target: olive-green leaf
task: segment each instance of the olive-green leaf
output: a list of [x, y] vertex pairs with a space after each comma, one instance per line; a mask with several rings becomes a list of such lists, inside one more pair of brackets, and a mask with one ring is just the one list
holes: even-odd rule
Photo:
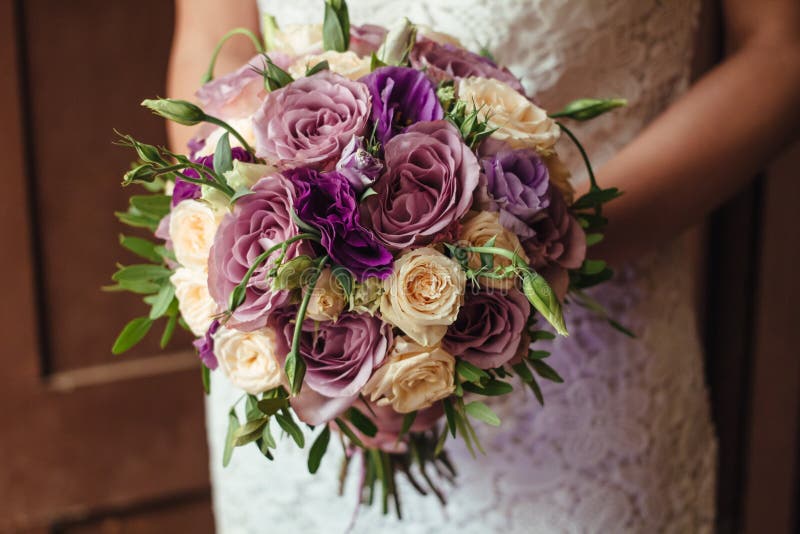
[[227, 467], [229, 465], [235, 446], [236, 433], [240, 425], [239, 421], [234, 409], [231, 409], [229, 413], [229, 421], [222, 461], [223, 467]]
[[499, 426], [501, 422], [500, 418], [485, 404], [479, 401], [473, 401], [465, 405], [465, 411], [472, 417], [493, 426]]
[[112, 353], [116, 355], [122, 354], [140, 342], [150, 329], [154, 322], [148, 317], [140, 317], [134, 319], [127, 323], [117, 338], [112, 348]]
[[309, 453], [308, 464], [308, 471], [313, 474], [318, 470], [322, 459], [327, 450], [330, 439], [330, 428], [326, 425], [321, 432], [312, 445]]

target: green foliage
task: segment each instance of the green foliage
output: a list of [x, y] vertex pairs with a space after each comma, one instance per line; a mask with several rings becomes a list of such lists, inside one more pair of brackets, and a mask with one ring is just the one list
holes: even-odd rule
[[312, 445], [310, 449], [308, 461], [308, 469], [311, 474], [316, 473], [327, 450], [330, 439], [330, 429], [328, 425], [325, 426]]
[[461, 100], [456, 100], [450, 107], [446, 114], [446, 119], [453, 123], [459, 131], [466, 145], [473, 149], [497, 129], [490, 127], [487, 114], [481, 113], [483, 108], [474, 105]]
[[343, 52], [348, 51], [350, 36], [350, 28], [349, 13], [347, 5], [344, 0], [326, 0], [323, 25], [323, 49], [332, 51]]

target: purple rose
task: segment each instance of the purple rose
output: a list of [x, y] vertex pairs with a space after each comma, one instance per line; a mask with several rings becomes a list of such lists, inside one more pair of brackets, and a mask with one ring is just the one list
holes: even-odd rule
[[442, 347], [450, 353], [465, 360], [482, 369], [489, 369], [501, 366], [514, 357], [520, 344], [523, 332], [530, 313], [530, 305], [524, 295], [515, 288], [506, 293], [495, 291], [467, 291], [464, 302], [454, 323], [449, 326], [446, 334], [442, 341]]
[[449, 229], [469, 210], [479, 177], [479, 165], [476, 157], [464, 143], [457, 129], [449, 122], [442, 120], [414, 124], [403, 133], [392, 138], [385, 146], [387, 170], [374, 186], [377, 194], [366, 198], [362, 204], [364, 220], [373, 230], [378, 238], [393, 250], [400, 250], [413, 245], [427, 245]]
[[549, 193], [550, 203], [531, 226], [534, 236], [520, 240], [532, 266], [547, 280], [561, 300], [565, 296], [569, 283], [567, 270], [580, 268], [586, 254], [586, 235], [578, 222], [570, 212], [561, 192], [551, 184]]
[[[307, 367], [302, 390], [298, 397], [292, 399], [292, 406], [303, 421], [309, 424], [321, 424], [338, 416], [356, 400], [375, 369], [382, 363], [392, 343], [392, 328], [379, 318], [365, 314], [345, 313], [336, 321], [326, 321], [322, 322], [304, 321], [300, 343], [300, 353]], [[278, 331], [277, 342], [278, 353], [283, 360], [290, 350], [295, 325], [294, 320], [296, 313], [292, 308], [270, 317], [270, 325]]]
[[432, 84], [425, 74], [415, 69], [400, 67], [388, 66], [379, 68], [360, 80], [368, 86], [372, 99], [371, 121], [375, 128], [377, 138], [383, 144], [411, 124], [423, 121], [433, 121], [443, 118], [443, 111]]
[[378, 50], [383, 42], [387, 33], [386, 29], [380, 26], [368, 24], [362, 25], [350, 25], [350, 41], [349, 50], [360, 56], [369, 56]]
[[336, 165], [336, 170], [346, 178], [357, 194], [361, 193], [375, 181], [383, 170], [383, 165], [382, 161], [371, 154], [364, 148], [364, 141], [362, 137], [354, 136], [343, 151], [340, 159]]
[[321, 244], [334, 263], [346, 267], [358, 280], [363, 281], [367, 276], [388, 277], [392, 271], [392, 255], [375, 237], [372, 233], [361, 225], [357, 201], [353, 190], [345, 177], [337, 172], [319, 173], [313, 169], [299, 168], [284, 172], [294, 185], [297, 193], [295, 204], [296, 213], [301, 220], [318, 229], [321, 234]]
[[417, 69], [424, 70], [429, 77], [436, 83], [446, 80], [474, 77], [493, 78], [505, 83], [521, 93], [525, 92], [519, 80], [507, 69], [499, 67], [489, 59], [459, 47], [449, 44], [440, 44], [432, 40], [423, 38], [418, 41], [411, 51], [410, 56], [411, 65]]
[[[227, 309], [230, 294], [241, 281], [256, 258], [266, 250], [299, 233], [290, 215], [295, 194], [292, 184], [279, 173], [261, 179], [252, 189], [253, 193], [239, 199], [232, 213], [225, 216], [218, 229], [209, 256], [209, 290], [212, 297], [223, 309]], [[288, 301], [287, 291], [273, 291], [265, 274], [274, 263], [269, 260], [256, 269], [249, 282], [244, 301], [236, 310], [226, 326], [244, 330], [252, 330], [263, 327], [269, 314]], [[295, 243], [288, 247], [287, 259], [298, 255], [302, 245]], [[274, 260], [279, 254], [275, 254], [270, 258]]]
[[253, 118], [256, 141], [256, 154], [284, 168], [303, 166], [324, 170], [333, 167], [347, 144], [352, 138], [363, 134], [370, 111], [370, 96], [366, 86], [326, 70], [309, 77], [304, 77], [278, 90], [268, 93], [262, 105]]
[[521, 237], [532, 237], [534, 233], [530, 225], [535, 221], [537, 216], [550, 205], [548, 168], [535, 151], [529, 149], [515, 150], [504, 149], [494, 155], [481, 159], [482, 171], [476, 196], [477, 206], [484, 210], [499, 211], [501, 224]]
[[[201, 193], [201, 189], [199, 185], [176, 178], [175, 180], [171, 204], [174, 207], [183, 200], [200, 198]], [[247, 151], [240, 147], [233, 147], [231, 151], [233, 159], [245, 162], [253, 162], [252, 157]], [[208, 155], [196, 159], [195, 162], [213, 170], [213, 155]], [[194, 169], [187, 169], [182, 172], [188, 177], [198, 179], [201, 175]], [[209, 178], [204, 176], [204, 180]]]
[[220, 327], [219, 321], [215, 319], [211, 324], [203, 337], [196, 339], [193, 343], [194, 347], [198, 350], [198, 355], [204, 365], [211, 370], [215, 370], [218, 365], [218, 361], [214, 351], [214, 340], [213, 336]]

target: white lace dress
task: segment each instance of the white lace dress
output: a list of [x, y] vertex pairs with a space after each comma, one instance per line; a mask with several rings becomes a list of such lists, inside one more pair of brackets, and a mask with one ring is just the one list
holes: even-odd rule
[[[492, 406], [504, 421], [500, 429], [476, 425], [490, 454], [475, 460], [455, 441], [447, 445], [460, 470], [456, 487], [445, 486], [449, 504], [443, 509], [434, 498], [422, 498], [400, 481], [404, 521], [382, 516], [378, 510], [361, 509], [353, 532], [434, 533], [700, 533], [713, 531], [716, 447], [710, 420], [692, 294], [695, 259], [684, 242], [675, 241], [619, 273], [615, 280], [594, 294], [623, 322], [640, 336], [632, 341], [576, 307], [566, 310], [571, 337], [556, 341], [550, 362], [565, 377], [566, 384], [546, 387], [544, 409], [523, 388]], [[349, 0], [352, 21], [388, 25], [401, 15], [457, 36], [474, 50], [486, 44], [500, 63], [508, 65], [545, 107], [552, 109], [580, 96], [626, 96], [630, 107], [575, 128], [597, 165], [605, 161], [686, 88], [699, 0]], [[278, 462], [267, 462], [253, 446], [236, 450], [229, 468], [222, 468], [221, 461], [229, 407], [239, 394], [216, 372], [207, 406], [215, 514], [218, 531], [226, 534], [272, 532], [346, 532], [356, 503], [355, 476], [341, 498], [337, 496], [340, 448], [332, 445], [317, 476], [306, 471], [307, 450], [300, 451], [286, 438], [277, 449]], [[320, 22], [322, 0], [268, 0], [260, 6], [277, 17], [279, 23]], [[572, 168], [581, 176], [579, 162], [572, 158]]]

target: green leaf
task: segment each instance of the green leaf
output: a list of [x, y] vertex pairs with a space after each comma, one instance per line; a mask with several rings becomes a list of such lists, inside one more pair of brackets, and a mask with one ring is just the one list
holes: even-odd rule
[[384, 62], [379, 58], [375, 52], [374, 51], [371, 55], [370, 68], [371, 72], [381, 67], [387, 66], [388, 64]]
[[267, 415], [272, 415], [283, 409], [287, 408], [289, 406], [288, 399], [280, 397], [275, 398], [267, 398], [260, 400], [257, 404], [260, 411]]
[[233, 170], [233, 163], [232, 152], [229, 138], [230, 134], [227, 132], [221, 136], [217, 143], [213, 157], [213, 167], [215, 172], [221, 176], [226, 172]]
[[246, 424], [236, 429], [234, 440], [234, 446], [242, 446], [248, 444], [261, 438], [264, 425], [268, 423], [269, 419], [267, 416], [262, 418], [247, 422]]
[[317, 63], [311, 67], [306, 69], [305, 76], [308, 77], [312, 76], [324, 70], [329, 70], [330, 66], [328, 60], [324, 60]]
[[258, 404], [259, 400], [256, 396], [251, 394], [247, 394], [245, 406], [245, 416], [248, 422], [250, 421], [262, 418], [265, 414], [259, 409]]
[[361, 194], [359, 198], [359, 202], [362, 202], [369, 197], [377, 194], [377, 192], [374, 188], [370, 187], [367, 187]]
[[528, 366], [523, 362], [512, 365], [512, 367], [519, 376], [523, 382], [527, 384], [534, 380], [534, 377]]
[[147, 228], [154, 232], [157, 229], [160, 219], [155, 218], [137, 213], [127, 212], [114, 212], [114, 214], [120, 222], [129, 226], [140, 228]]
[[235, 446], [236, 433], [240, 425], [239, 421], [234, 409], [232, 408], [229, 413], [229, 423], [226, 436], [222, 462], [224, 468], [229, 465]]
[[305, 443], [305, 440], [301, 429], [290, 415], [285, 415], [281, 413], [276, 413], [275, 417], [280, 427], [294, 440], [298, 447], [303, 448]]
[[582, 196], [573, 203], [571, 207], [573, 210], [577, 210], [591, 208], [604, 204], [616, 198], [620, 197], [623, 194], [618, 188], [611, 188], [594, 190], [587, 193]]
[[564, 381], [562, 377], [551, 367], [548, 364], [541, 360], [530, 360], [530, 362], [537, 374], [543, 378], [558, 383], [563, 383]]
[[[211, 390], [210, 379], [210, 369], [206, 365], [201, 363], [201, 376], [204, 392], [207, 395], [209, 395]], [[174, 316], [169, 319], [175, 318]]]
[[270, 425], [266, 424], [262, 430], [262, 435], [261, 439], [263, 440], [264, 444], [267, 448], [276, 448], [277, 444], [275, 439], [271, 432]]
[[306, 367], [305, 361], [293, 347], [287, 356], [284, 368], [289, 384], [290, 388], [292, 394], [296, 394], [301, 391], [303, 379], [305, 375]]
[[163, 195], [143, 195], [133, 196], [129, 198], [130, 205], [134, 207], [141, 214], [160, 219], [170, 212], [171, 204], [171, 196]]
[[320, 465], [322, 459], [327, 450], [330, 439], [330, 430], [328, 425], [326, 425], [317, 437], [311, 447], [308, 460], [308, 469], [311, 474], [316, 473]]
[[251, 195], [255, 192], [246, 187], [243, 186], [236, 189], [230, 199], [230, 203], [233, 204], [240, 199], [247, 196]]
[[456, 373], [468, 382], [478, 383], [483, 379], [489, 378], [488, 373], [463, 359], [458, 359], [456, 363]]
[[604, 237], [603, 233], [590, 233], [586, 235], [586, 245], [591, 246], [595, 245], [603, 241]]
[[482, 421], [492, 426], [499, 426], [501, 422], [500, 418], [485, 404], [479, 401], [473, 401], [465, 405], [465, 412], [474, 418]]
[[268, 55], [264, 55], [263, 57], [265, 64], [264, 69], [260, 71], [260, 73], [264, 79], [264, 83], [267, 90], [273, 91], [283, 87], [293, 82], [294, 81], [291, 75], [276, 65]]
[[119, 242], [121, 246], [139, 256], [150, 261], [160, 263], [162, 260], [161, 256], [154, 250], [156, 245], [148, 240], [137, 237], [127, 236], [120, 234], [119, 238]]
[[605, 270], [606, 266], [606, 262], [602, 260], [590, 260], [586, 259], [583, 263], [580, 269], [581, 273], [588, 275], [595, 275]]
[[366, 448], [363, 443], [346, 423], [339, 418], [336, 418], [335, 421], [336, 424], [343, 434], [348, 437], [352, 444], [362, 448]]
[[169, 315], [169, 316], [160, 340], [159, 345], [162, 350], [165, 349], [172, 337], [178, 320], [178, 315], [176, 314]]
[[333, 268], [331, 273], [341, 287], [343, 292], [345, 301], [349, 303], [353, 290], [353, 277], [349, 270], [338, 265], [337, 267]]
[[547, 358], [552, 354], [548, 351], [540, 350], [530, 350], [528, 353], [527, 358], [533, 360], [539, 360]]
[[149, 317], [140, 317], [134, 319], [127, 323], [117, 338], [112, 348], [112, 353], [116, 355], [122, 354], [140, 342], [150, 329], [153, 322]]
[[350, 408], [347, 412], [347, 416], [350, 421], [360, 432], [369, 437], [373, 437], [378, 433], [378, 429], [375, 423], [358, 410], [354, 408]]
[[556, 338], [556, 335], [551, 332], [544, 330], [539, 330], [537, 331], [531, 332], [531, 341], [542, 340], [552, 340]]
[[557, 112], [550, 114], [550, 118], [570, 118], [576, 120], [583, 121], [592, 119], [616, 108], [627, 105], [627, 100], [622, 98], [602, 99], [585, 98], [572, 101], [563, 108]]
[[513, 386], [509, 383], [498, 380], [492, 380], [482, 385], [477, 385], [467, 382], [462, 385], [465, 390], [474, 393], [480, 394], [486, 396], [499, 396], [507, 394], [513, 391]]
[[456, 435], [456, 414], [454, 408], [450, 399], [443, 399], [443, 406], [446, 417], [447, 425], [450, 432], [453, 437], [457, 436]]
[[175, 287], [170, 283], [168, 282], [162, 285], [152, 305], [149, 317], [154, 320], [163, 316], [167, 311], [175, 296]]
[[348, 8], [345, 0], [326, 0], [323, 25], [323, 49], [341, 52], [346, 52], [349, 46], [350, 26]]
[[[480, 255], [481, 265], [487, 269], [493, 269], [494, 265], [494, 254], [486, 253], [481, 253]], [[482, 245], [480, 246], [489, 247], [494, 247], [495, 245], [497, 235], [493, 236]]]
[[157, 293], [161, 286], [157, 283], [144, 280], [139, 281], [135, 280], [129, 281], [120, 281], [117, 285], [109, 286], [105, 286], [101, 289], [104, 291], [127, 291], [138, 294], [147, 295]]
[[541, 406], [544, 406], [544, 399], [543, 394], [540, 387], [534, 376], [532, 381], [528, 383], [529, 386]]
[[112, 275], [112, 280], [117, 282], [130, 281], [158, 281], [167, 279], [173, 273], [168, 269], [160, 265], [146, 264], [134, 264], [136, 265], [125, 266], [121, 267], [117, 272]]

